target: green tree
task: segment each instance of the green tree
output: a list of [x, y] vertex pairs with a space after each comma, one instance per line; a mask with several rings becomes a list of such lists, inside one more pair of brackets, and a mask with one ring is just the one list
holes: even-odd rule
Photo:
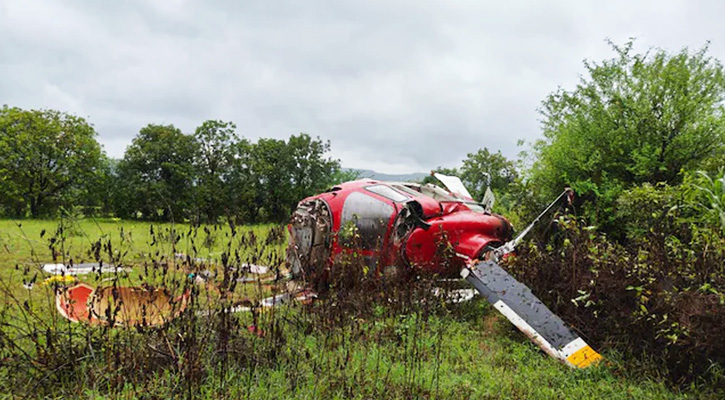
[[172, 221], [190, 217], [195, 209], [194, 200], [194, 156], [197, 149], [194, 137], [184, 134], [172, 125], [158, 125], [150, 124], [141, 129], [126, 151], [124, 157], [118, 164], [118, 195], [116, 201], [117, 214], [123, 217], [135, 217], [139, 211], [144, 219], [158, 219]]
[[231, 145], [231, 150], [233, 154], [231, 161], [230, 171], [228, 177], [226, 192], [228, 195], [229, 214], [240, 222], [255, 222], [259, 220], [259, 214], [260, 202], [264, 199], [258, 194], [259, 184], [259, 180], [254, 176], [255, 164], [254, 151], [255, 145], [246, 139], [242, 139]]
[[563, 186], [571, 186], [589, 204], [586, 208], [594, 221], [606, 224], [613, 213], [615, 200], [623, 190], [646, 182], [676, 184], [681, 181], [681, 171], [695, 169], [723, 152], [725, 140], [725, 124], [723, 104], [725, 97], [725, 82], [722, 65], [707, 55], [707, 46], [693, 53], [685, 49], [675, 54], [660, 50], [651, 50], [643, 54], [634, 54], [632, 41], [622, 46], [611, 44], [616, 56], [599, 64], [585, 61], [586, 74], [574, 90], [568, 91], [561, 89], [549, 96], [542, 105], [544, 139], [535, 146], [537, 158], [532, 170], [532, 180], [542, 193], [550, 196], [560, 191]]
[[291, 168], [290, 156], [286, 142], [283, 140], [267, 138], [262, 138], [251, 148], [250, 161], [250, 172], [253, 180], [252, 184], [254, 201], [248, 206], [256, 208], [249, 213], [255, 222], [264, 221], [283, 221], [289, 217], [289, 203], [293, 197], [292, 193]]
[[288, 139], [287, 144], [290, 160], [290, 169], [292, 181], [292, 192], [293, 196], [289, 203], [290, 208], [295, 206], [299, 200], [314, 194], [331, 186], [334, 178], [340, 169], [339, 160], [325, 158], [325, 154], [330, 151], [330, 141], [324, 142], [318, 138], [314, 139], [307, 134], [303, 133], [297, 135], [293, 135]]
[[3, 106], [0, 110], [0, 203], [6, 208], [5, 212], [17, 216], [25, 216], [27, 212], [34, 217], [53, 213], [58, 207], [72, 202], [72, 194], [78, 191], [81, 186], [96, 174], [101, 163], [102, 149], [96, 139], [96, 131], [85, 119], [55, 110], [23, 110], [19, 108]]
[[518, 175], [514, 163], [502, 155], [500, 151], [492, 154], [487, 148], [483, 148], [474, 153], [469, 153], [463, 163], [460, 169], [460, 177], [475, 200], [479, 201], [482, 200], [486, 189], [488, 180], [486, 173], [490, 176], [491, 189], [498, 195], [506, 191], [507, 187], [516, 180]]
[[196, 129], [194, 137], [198, 146], [194, 162], [197, 174], [197, 205], [208, 221], [215, 222], [222, 215], [231, 211], [232, 194], [237, 188], [231, 186], [231, 176], [234, 172], [236, 144], [240, 141], [235, 132], [236, 126], [231, 122], [225, 122], [217, 120], [208, 120]]
[[109, 158], [103, 153], [99, 160], [98, 167], [94, 169], [93, 173], [88, 175], [84, 181], [74, 186], [72, 191], [67, 197], [66, 207], [72, 205], [83, 209], [83, 214], [88, 215], [108, 215], [113, 213], [113, 201], [115, 189], [117, 182], [115, 174], [115, 166], [118, 161]]
[[315, 139], [303, 133], [299, 135], [292, 135], [287, 142], [283, 140], [262, 138], [256, 143], [247, 147], [247, 156], [240, 155], [239, 159], [245, 161], [237, 164], [247, 169], [250, 189], [245, 197], [247, 201], [247, 210], [244, 214], [253, 221], [287, 221], [294, 206], [302, 199], [319, 192], [331, 186], [340, 169], [339, 161], [324, 156], [330, 149], [329, 142], [323, 142], [319, 138]]

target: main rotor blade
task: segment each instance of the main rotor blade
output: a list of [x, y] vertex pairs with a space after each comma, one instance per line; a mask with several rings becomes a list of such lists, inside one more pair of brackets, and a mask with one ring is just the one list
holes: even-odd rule
[[451, 192], [462, 196], [468, 199], [474, 200], [459, 178], [455, 176], [450, 176], [434, 172], [431, 174], [445, 186], [447, 190]]
[[461, 275], [470, 283], [500, 312], [549, 355], [573, 367], [584, 368], [603, 358], [566, 325], [563, 320], [546, 307], [531, 291], [528, 287], [516, 280], [495, 262], [491, 261], [484, 261], [463, 270]]

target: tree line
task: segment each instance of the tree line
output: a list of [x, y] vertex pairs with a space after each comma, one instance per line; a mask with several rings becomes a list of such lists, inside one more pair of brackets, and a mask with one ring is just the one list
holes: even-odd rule
[[[122, 159], [108, 158], [98, 142], [95, 128], [83, 118], [55, 110], [28, 110], [4, 106], [0, 113], [0, 217], [56, 217], [68, 213], [161, 221], [216, 222], [224, 218], [243, 223], [274, 222], [286, 221], [297, 201], [338, 183], [359, 178], [357, 172], [341, 168], [339, 160], [329, 158], [330, 143], [304, 133], [290, 136], [288, 140], [262, 138], [254, 142], [238, 136], [233, 122], [206, 120], [189, 135], [172, 125], [150, 124], [142, 128], [127, 148]], [[498, 196], [506, 196], [507, 186], [518, 178], [515, 164], [500, 153], [483, 148], [465, 158], [462, 168], [437, 168], [442, 172], [461, 176], [476, 198], [481, 199], [487, 183], [484, 173], [490, 174], [492, 187]], [[429, 176], [423, 183], [432, 182]]]
[[[0, 216], [54, 216], [80, 205], [87, 212], [130, 218], [171, 221], [189, 220], [211, 222], [227, 217], [246, 222], [284, 221], [298, 200], [338, 182], [355, 178], [355, 174], [341, 169], [339, 161], [329, 157], [330, 144], [303, 133], [284, 140], [265, 138], [252, 142], [237, 135], [234, 123], [214, 120], [205, 121], [190, 135], [171, 125], [150, 124], [142, 128], [120, 160], [108, 159], [97, 142], [95, 129], [85, 119], [55, 110], [26, 110], [5, 106], [0, 111]], [[477, 200], [482, 198], [488, 181], [497, 196], [497, 210], [522, 221], [568, 185], [578, 192], [580, 211], [605, 230], [617, 231], [617, 200], [626, 192], [645, 185], [679, 185], [699, 169], [715, 177], [725, 161], [725, 79], [721, 62], [707, 55], [707, 46], [695, 52], [685, 49], [673, 54], [658, 48], [636, 55], [631, 41], [622, 46], [611, 44], [615, 57], [601, 62], [584, 61], [586, 72], [573, 90], [558, 89], [543, 100], [541, 107], [543, 137], [516, 162], [484, 147], [467, 155], [459, 168], [437, 168], [441, 172], [459, 175]]]
[[262, 138], [255, 142], [239, 137], [234, 123], [215, 120], [205, 121], [190, 135], [171, 125], [150, 124], [142, 128], [127, 148], [122, 159], [111, 159], [105, 155], [93, 126], [82, 118], [55, 110], [27, 110], [5, 106], [0, 111], [0, 217], [54, 217], [64, 213], [81, 213], [161, 221], [184, 221], [215, 222], [225, 218], [242, 223], [277, 222], [286, 220], [297, 201], [342, 180], [355, 177], [341, 168], [339, 160], [329, 157], [330, 143], [304, 133], [290, 136], [288, 140]]

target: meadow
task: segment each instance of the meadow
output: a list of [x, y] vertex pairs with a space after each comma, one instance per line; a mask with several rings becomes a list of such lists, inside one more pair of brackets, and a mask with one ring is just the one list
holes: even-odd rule
[[[608, 361], [586, 370], [572, 370], [545, 355], [481, 298], [457, 304], [431, 295], [433, 280], [425, 276], [410, 282], [393, 283], [363, 278], [351, 285], [346, 276], [355, 276], [356, 262], [351, 259], [338, 269], [341, 279], [334, 280], [329, 291], [311, 304], [289, 303], [278, 307], [235, 312], [234, 306], [256, 303], [260, 298], [286, 290], [284, 259], [287, 231], [276, 225], [241, 226], [219, 225], [158, 224], [112, 219], [81, 218], [61, 220], [0, 220], [0, 382], [3, 398], [240, 398], [263, 399], [294, 398], [464, 398], [488, 399], [637, 398], [695, 398], [715, 395], [693, 391], [673, 391], [657, 374], [643, 374], [616, 352], [600, 349]], [[109, 274], [95, 274], [79, 277], [90, 285], [160, 286], [176, 294], [189, 291], [193, 299], [183, 314], [161, 327], [92, 326], [63, 319], [55, 308], [55, 292], [63, 289], [60, 283], [42, 284], [50, 276], [39, 269], [43, 263], [67, 263], [72, 259], [73, 263], [101, 261], [126, 269]], [[244, 263], [270, 266], [270, 273], [249, 279], [241, 267]], [[207, 280], [192, 279], [204, 273]]]

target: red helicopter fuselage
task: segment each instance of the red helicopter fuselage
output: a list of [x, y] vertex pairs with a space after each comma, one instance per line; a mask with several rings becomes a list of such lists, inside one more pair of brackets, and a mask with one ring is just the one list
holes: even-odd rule
[[323, 193], [301, 200], [289, 226], [291, 244], [288, 258], [293, 270], [318, 271], [332, 264], [340, 255], [355, 252], [361, 255], [371, 270], [383, 273], [389, 268], [411, 267], [445, 275], [458, 276], [466, 259], [479, 259], [488, 249], [499, 246], [512, 238], [512, 227], [505, 218], [485, 211], [481, 204], [435, 185], [403, 182], [385, 182], [367, 179], [340, 184]]

